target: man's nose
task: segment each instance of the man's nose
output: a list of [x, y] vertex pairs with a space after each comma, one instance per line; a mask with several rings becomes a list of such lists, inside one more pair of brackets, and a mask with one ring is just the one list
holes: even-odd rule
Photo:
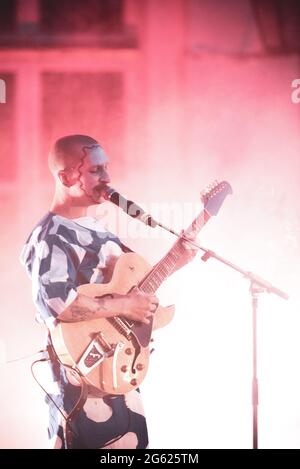
[[103, 171], [100, 176], [100, 182], [105, 183], [110, 183], [110, 179], [109, 175], [107, 171]]

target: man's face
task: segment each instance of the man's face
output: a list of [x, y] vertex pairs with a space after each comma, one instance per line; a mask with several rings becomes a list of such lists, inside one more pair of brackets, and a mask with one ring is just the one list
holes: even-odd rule
[[103, 190], [110, 181], [108, 173], [108, 158], [103, 149], [99, 146], [94, 146], [91, 148], [83, 147], [82, 152], [82, 159], [76, 167], [74, 172], [76, 177], [76, 182], [72, 188], [73, 196], [82, 200], [83, 204], [89, 205], [98, 204], [104, 202], [105, 200], [103, 196]]

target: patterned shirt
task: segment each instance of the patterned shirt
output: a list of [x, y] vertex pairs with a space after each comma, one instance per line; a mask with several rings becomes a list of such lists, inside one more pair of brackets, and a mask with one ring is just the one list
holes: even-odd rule
[[32, 231], [22, 251], [21, 260], [32, 280], [32, 290], [33, 300], [38, 311], [37, 318], [39, 322], [44, 321], [49, 328], [53, 325], [57, 316], [76, 298], [77, 294], [76, 288], [80, 285], [90, 283], [106, 283], [110, 280], [116, 259], [119, 255], [128, 250], [115, 235], [107, 231], [100, 225], [99, 221], [90, 217], [84, 217], [77, 219], [68, 219], [50, 212], [42, 218]]
[[[57, 322], [57, 317], [77, 297], [77, 286], [88, 283], [106, 283], [110, 281], [116, 260], [124, 252], [130, 251], [116, 236], [106, 230], [93, 217], [82, 217], [78, 219], [68, 219], [50, 212], [40, 220], [31, 233], [22, 251], [21, 260], [32, 280], [32, 288], [33, 300], [37, 309], [37, 320], [44, 323], [51, 329]], [[146, 448], [148, 443], [147, 427], [139, 391], [134, 390], [123, 396], [106, 396], [102, 398], [89, 395], [85, 403], [73, 423], [73, 448]], [[56, 406], [63, 408], [68, 414], [78, 400], [80, 389], [69, 382], [62, 366], [54, 362], [53, 377], [58, 384], [58, 389], [45, 397], [49, 408], [49, 417], [48, 434], [52, 448], [67, 448], [64, 428], [65, 424]]]

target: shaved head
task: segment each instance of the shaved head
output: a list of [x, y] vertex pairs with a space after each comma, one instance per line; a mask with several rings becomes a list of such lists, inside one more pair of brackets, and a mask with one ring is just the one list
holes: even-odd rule
[[84, 159], [85, 153], [83, 150], [84, 147], [92, 148], [96, 146], [102, 147], [96, 140], [88, 136], [84, 135], [70, 135], [61, 138], [56, 141], [51, 150], [49, 154], [48, 161], [50, 171], [55, 175], [58, 171], [77, 166]]

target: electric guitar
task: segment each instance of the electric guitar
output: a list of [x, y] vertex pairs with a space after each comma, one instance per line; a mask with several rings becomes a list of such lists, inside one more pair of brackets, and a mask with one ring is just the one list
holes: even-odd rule
[[[101, 318], [78, 322], [61, 322], [50, 332], [53, 345], [59, 361], [64, 365], [73, 368], [74, 377], [79, 374], [86, 384], [105, 394], [117, 395], [126, 393], [138, 387], [145, 378], [149, 363], [150, 349], [149, 345], [153, 328], [153, 319], [147, 324], [129, 320], [120, 316], [109, 318]], [[121, 255], [118, 259], [110, 282], [106, 284], [87, 284], [79, 286], [77, 292], [95, 298], [116, 294], [127, 294], [135, 285], [143, 292], [153, 294], [167, 277], [173, 272], [185, 249], [179, 238], [164, 257], [153, 267], [139, 255], [132, 252]], [[224, 181], [220, 183], [216, 182], [207, 189], [202, 195], [203, 209], [188, 228], [184, 234], [197, 234], [212, 216], [217, 214], [226, 196], [233, 192], [228, 182]], [[156, 328], [166, 325], [171, 319], [174, 312], [174, 306], [164, 307], [158, 306], [154, 320]]]

